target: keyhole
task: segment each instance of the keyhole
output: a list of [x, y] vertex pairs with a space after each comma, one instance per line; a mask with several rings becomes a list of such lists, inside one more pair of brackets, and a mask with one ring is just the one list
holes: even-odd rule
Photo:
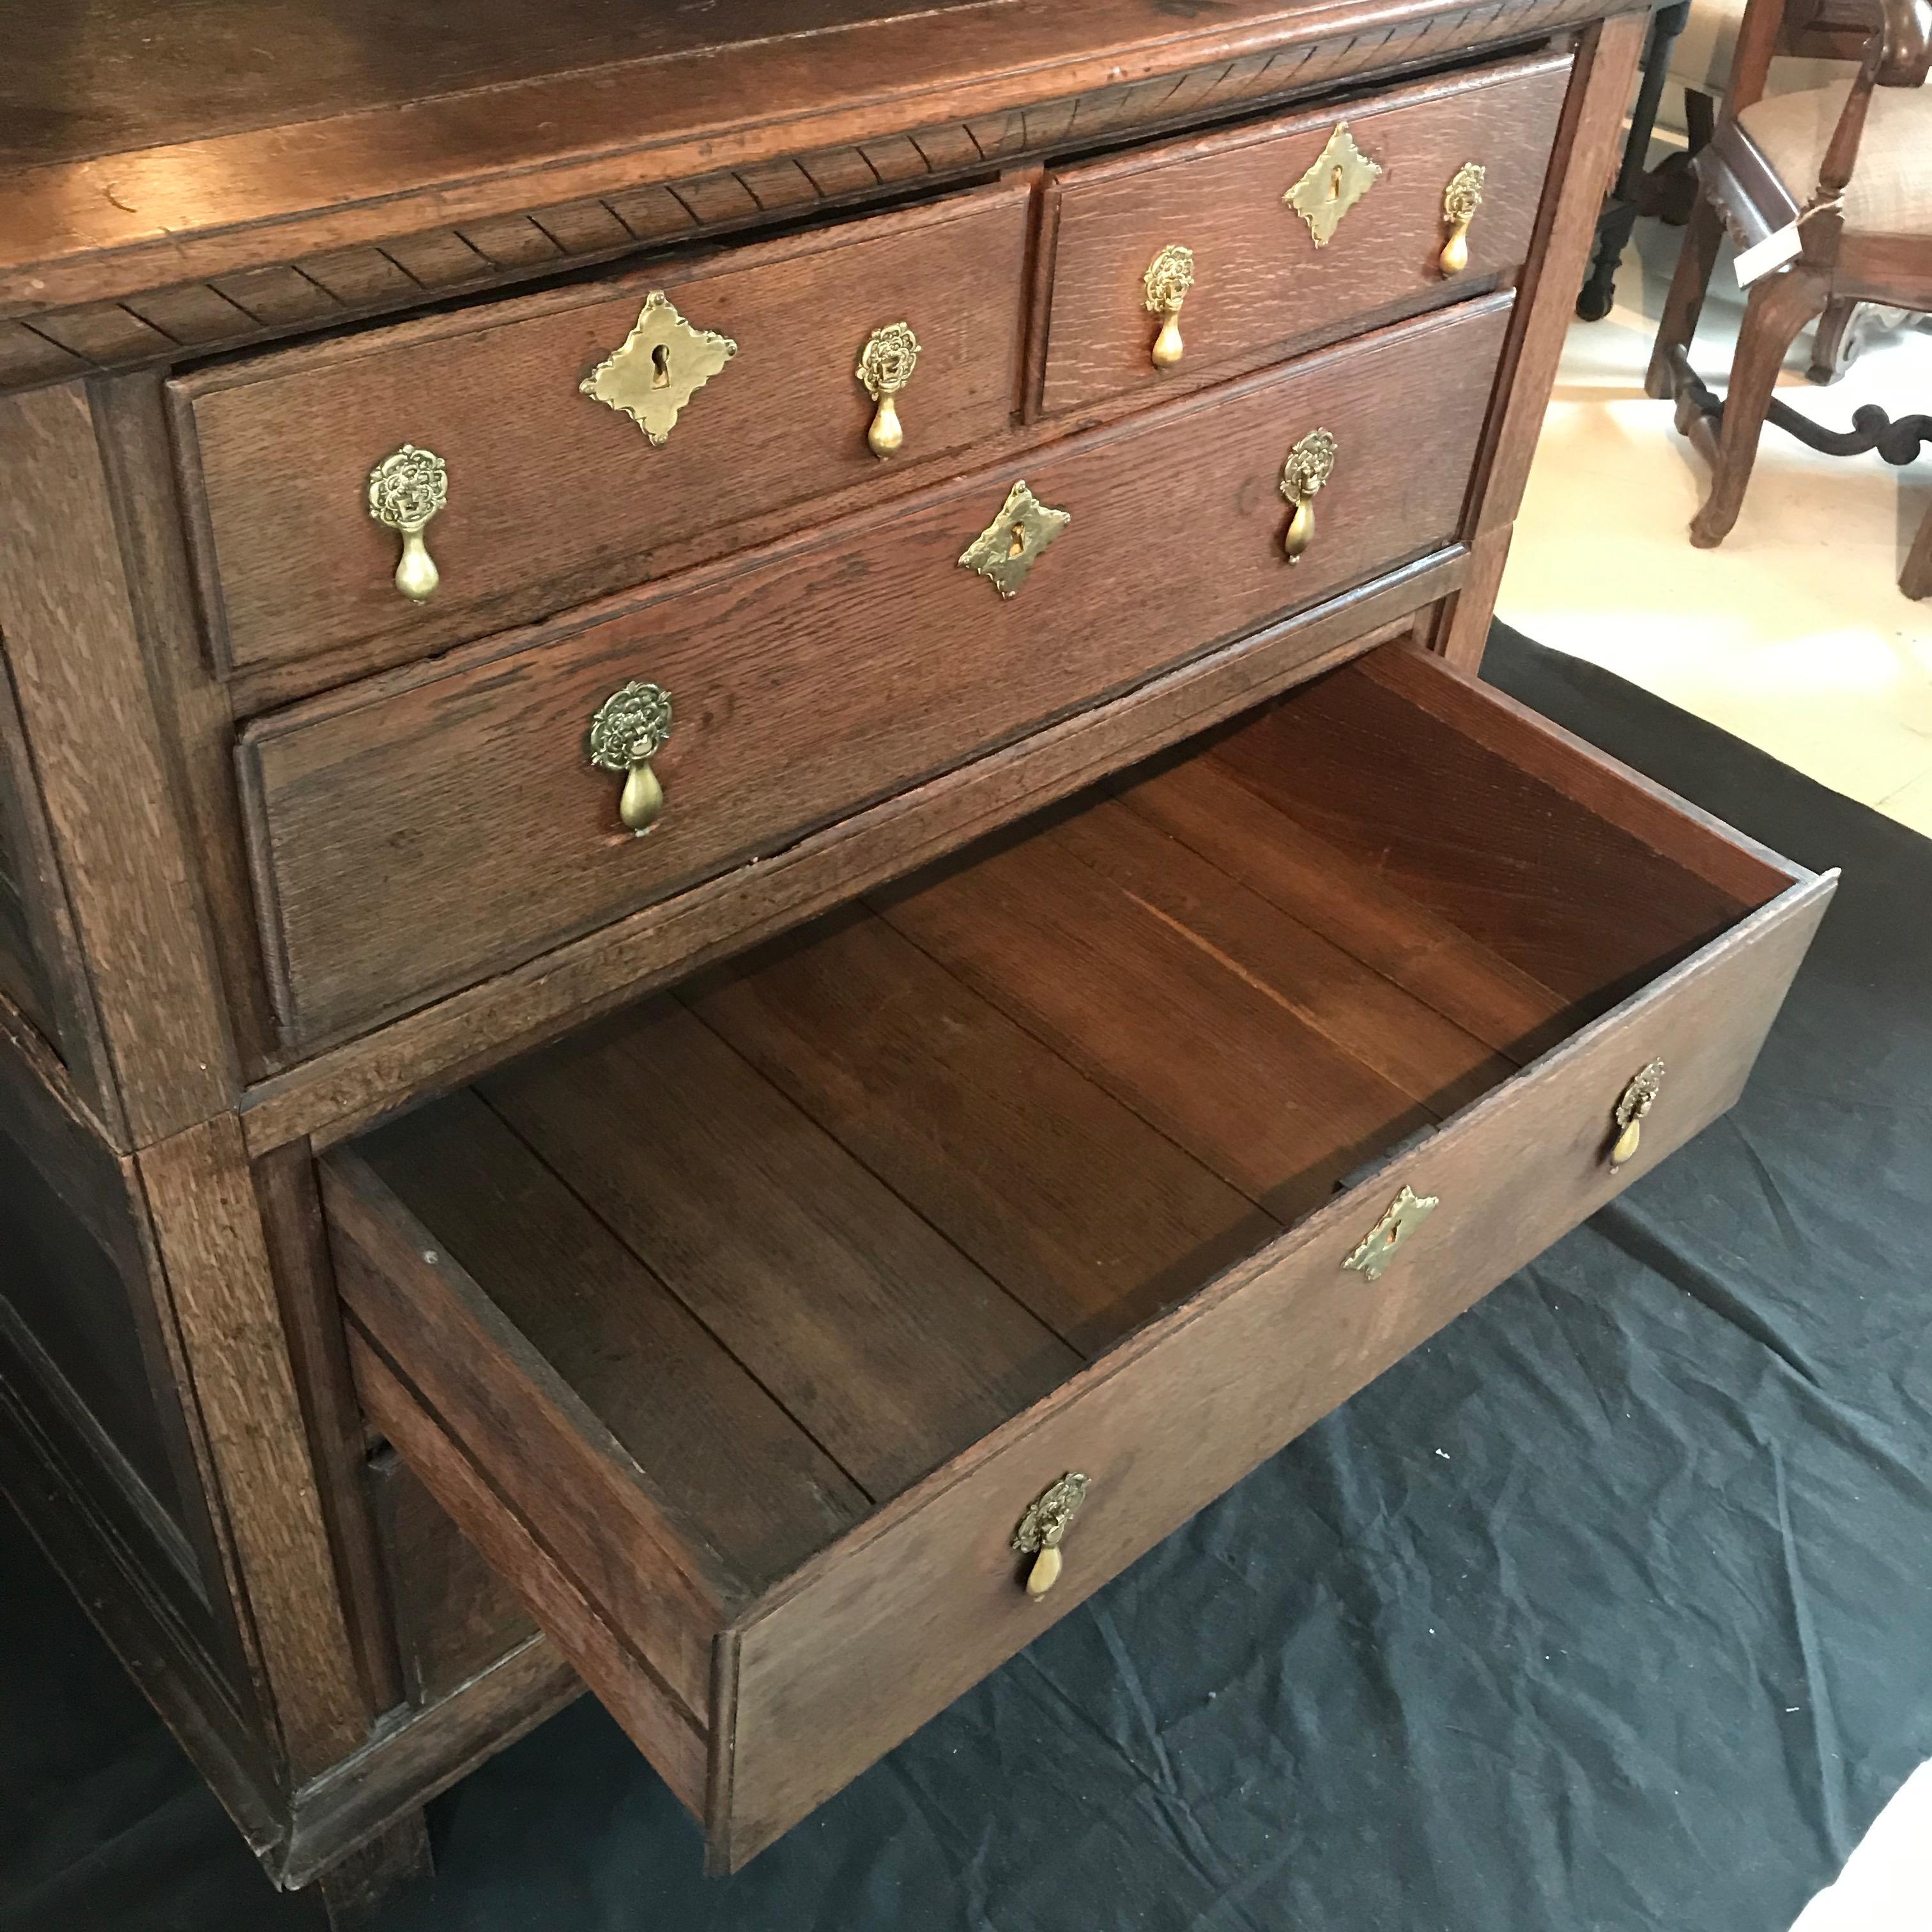
[[1343, 169], [1338, 164], [1332, 170], [1328, 191], [1328, 198], [1331, 200], [1339, 200], [1342, 194], [1343, 182]]
[[670, 385], [668, 346], [664, 344], [654, 345], [652, 352], [653, 366], [652, 386], [657, 388], [668, 388]]
[[1019, 558], [1024, 553], [1025, 538], [1022, 531], [1016, 528], [1011, 531], [1008, 556], [1010, 560]]

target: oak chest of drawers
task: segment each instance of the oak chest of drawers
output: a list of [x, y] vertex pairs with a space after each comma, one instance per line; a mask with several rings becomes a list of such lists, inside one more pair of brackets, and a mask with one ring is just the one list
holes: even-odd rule
[[[48, 31], [0, 136], [0, 1472], [281, 1885], [318, 1882], [344, 1921], [423, 1862], [422, 1803], [587, 1684], [736, 1868], [1228, 1486], [1694, 1133], [1735, 1098], [1832, 890], [1488, 692], [1473, 676], [1644, 19], [1592, 0], [1175, 13], [1147, 0], [786, 9], [744, 4], [628, 22], [568, 4], [512, 33], [487, 8], [406, 80], [326, 51], [264, 76], [166, 33], [131, 92], [104, 9]], [[298, 31], [274, 0], [229, 0], [226, 50]]]

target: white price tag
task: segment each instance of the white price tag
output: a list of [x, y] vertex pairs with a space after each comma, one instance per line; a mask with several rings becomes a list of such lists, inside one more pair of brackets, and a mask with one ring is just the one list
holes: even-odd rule
[[1768, 236], [1764, 240], [1739, 254], [1736, 258], [1735, 271], [1738, 286], [1746, 288], [1799, 255], [1802, 245], [1799, 224], [1794, 222]]

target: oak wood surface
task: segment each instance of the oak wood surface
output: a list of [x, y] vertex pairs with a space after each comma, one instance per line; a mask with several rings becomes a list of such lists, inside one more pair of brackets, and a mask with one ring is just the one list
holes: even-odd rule
[[[1150, 397], [1274, 361], [1299, 340], [1390, 304], [1424, 297], [1444, 302], [1516, 272], [1531, 238], [1570, 68], [1567, 56], [1513, 62], [1198, 140], [1143, 148], [1050, 176], [1056, 230], [1042, 410], [1051, 416], [1126, 390]], [[1322, 247], [1286, 199], [1343, 120], [1360, 148], [1384, 170]], [[1145, 310], [1142, 276], [1156, 251], [1172, 242], [1192, 250], [1196, 280], [1180, 316], [1185, 350], [1178, 368], [1160, 371], [1149, 359], [1157, 320]], [[1453, 280], [1442, 272], [1444, 189], [1458, 168], [1472, 160], [1486, 167], [1483, 204], [1469, 231], [1469, 266]]]
[[[1426, 761], [1394, 766], [1378, 753], [1414, 712], [1410, 700], [1367, 674], [1345, 670], [1223, 743], [1220, 754], [1239, 778], [1360, 865], [1374, 865], [1384, 879], [1568, 1000], [1601, 1002], [1678, 952], [1707, 942], [1741, 916], [1745, 904], [1647, 848], [1552, 784], [1538, 780], [1472, 738], [1444, 734]], [[1416, 790], [1456, 800], [1454, 819], [1417, 812]]]
[[[645, 1010], [484, 1081], [479, 1089], [509, 1128], [654, 1274], [778, 1406], [873, 1501], [896, 1493], [1068, 1373], [1076, 1358], [1044, 1326], [689, 1013], [668, 1005]], [[578, 1388], [587, 1357], [626, 1398], [646, 1351], [634, 1348], [628, 1362], [588, 1295], [567, 1334], [548, 1323], [531, 1339]], [[733, 1537], [730, 1544], [748, 1582], [765, 1582], [799, 1552]], [[734, 1527], [700, 1491], [688, 1511], [722, 1538]], [[537, 1258], [531, 1273], [554, 1295], [553, 1273]], [[692, 1429], [708, 1458], [717, 1430]], [[640, 1449], [639, 1457], [656, 1471], [663, 1458]]]
[[[1691, 1132], [1732, 1097], [1832, 886], [1736, 845], [1754, 886], [1702, 946], [1714, 889], [1659, 843], [1700, 850], [1724, 835], [1690, 818], [1666, 838], [1657, 794], [1421, 653], [1342, 668], [1198, 746], [1193, 760], [1248, 797], [1223, 862], [1202, 802], [1162, 767], [988, 842], [906, 887], [545, 1054], [325, 1160], [344, 1292], [411, 1394], [404, 1450], [446, 1506], [497, 1550], [546, 1628], [618, 1696], [674, 1617], [721, 1644], [719, 1678], [679, 1696], [712, 1744], [707, 1811], [713, 1860], [734, 1866], [1065, 1606], [1025, 1599], [1006, 1541], [1024, 1506], [1066, 1466], [1107, 1471], [1110, 1508], [1067, 1546], [1088, 1555], [1077, 1597]], [[1360, 836], [1338, 830], [1331, 788], [1262, 794], [1248, 754], [1300, 711], [1381, 744], [1389, 771], [1454, 770], [1470, 784], [1498, 877], [1522, 869], [1516, 826], [1532, 818], [1555, 856], [1619, 877], [1587, 900], [1605, 940], [1604, 983], [1630, 975], [1613, 943], [1639, 884], [1659, 898], [1642, 991], [1522, 1072], [1442, 1011], [1582, 1024], [1603, 1004], [1493, 957], [1512, 919], [1466, 889], [1445, 908], [1426, 883], [1440, 815], [1432, 787], [1399, 782], [1363, 806]], [[755, 1378], [772, 1420], [795, 1415], [864, 1492], [843, 1522], [809, 1508], [793, 1552], [736, 1565], [744, 1592], [646, 1609], [630, 1564], [730, 1564], [698, 1494], [704, 1481], [770, 1486], [773, 1450], [699, 1413], [672, 1425], [688, 1371], [626, 1339], [642, 1307], [675, 1307], [672, 1290]], [[1064, 1348], [995, 1389], [1017, 1312], [946, 1240], [962, 1243], [1022, 1301], [1142, 1170], [1127, 1154], [1161, 1134], [1179, 1144], [1146, 1160], [1158, 1198], [1130, 1210], [1158, 1238], [1132, 1262], [1074, 1267], [1064, 1291], [1090, 1371]], [[1399, 1165], [1444, 1198], [1424, 1252], [1374, 1292], [1336, 1264], [1388, 1202], [1396, 1169], [1355, 1183], [1342, 1216], [1322, 1204], [1340, 1174], [1448, 1115]], [[1608, 1170], [1614, 1104], [1636, 1066], [1660, 1055], [1670, 1078], [1637, 1162]], [[629, 1441], [633, 1497], [658, 1496], [648, 1548], [616, 1526], [608, 1428]], [[946, 1393], [908, 1404], [920, 1333]], [[520, 1180], [507, 1219], [494, 1172], [513, 1129]], [[1304, 1218], [1282, 1237], [1243, 1193]], [[1654, 824], [1645, 844], [1581, 800]], [[1159, 823], [1166, 790], [1180, 796], [1182, 837]], [[1240, 1186], [1206, 1186], [1179, 1146]], [[1496, 902], [1533, 930], [1536, 913], [1506, 890]], [[556, 1260], [589, 1251], [598, 1264], [559, 1278]], [[1406, 940], [1398, 892], [1424, 906]], [[1031, 1142], [1029, 1176], [999, 1174]], [[1331, 892], [1320, 859], [1357, 880]]]
[[1295, 917], [1395, 985], [1418, 996], [1474, 1038], [1514, 1059], [1524, 1060], [1555, 1042], [1564, 1001], [1555, 992], [1499, 958], [1372, 869], [1349, 864], [1342, 854], [1241, 782], [1226, 761], [1213, 758], [1166, 760], [1148, 776], [1123, 782], [1118, 794], [1126, 807], [1211, 861], [1226, 876]]
[[294, 1142], [254, 1163], [254, 1180], [293, 1377], [304, 1418], [320, 1501], [336, 1568], [338, 1592], [367, 1708], [376, 1718], [400, 1703], [404, 1696], [365, 1474], [367, 1426], [350, 1370], [340, 1306], [335, 1292], [310, 1148]]
[[[1135, 683], [1285, 610], [1304, 605], [1447, 541], [1457, 520], [1508, 302], [1496, 297], [1175, 405], [1131, 428], [1073, 439], [1030, 458], [1025, 476], [1038, 496], [1074, 519], [1014, 598], [1004, 598], [957, 557], [1000, 508], [1012, 474], [994, 472], [925, 500], [886, 525], [842, 526], [820, 538], [680, 580], [608, 618], [506, 652], [502, 644], [310, 703], [250, 727], [240, 752], [272, 968], [291, 1040], [310, 1043], [412, 1006], [747, 857], [773, 851], [822, 822]], [[610, 691], [640, 676], [670, 692], [679, 722], [655, 764], [669, 802], [647, 840], [626, 836], [614, 813], [616, 781], [589, 766], [582, 748], [590, 717]], [[1342, 446], [1307, 555], [1290, 566], [1280, 548], [1288, 512], [1275, 486], [1289, 445], [1319, 422]], [[1146, 541], [1148, 476], [1188, 514], [1160, 544]]]
[[[1278, 1224], [880, 920], [862, 915], [835, 919], [681, 995], [713, 1030], [1082, 1356], [1093, 1353], [1128, 1324], [1153, 1315], [1195, 1281], [1253, 1250]], [[1126, 1191], [1112, 1184], [1124, 1173], [1136, 1178]]]
[[0, 519], [0, 616], [16, 698], [132, 1142], [142, 1146], [206, 1118], [239, 1090], [221, 994], [208, 948], [196, 869], [178, 814], [133, 616], [121, 549], [88, 397], [69, 388], [0, 400], [0, 470], [7, 476], [8, 514]]
[[198, 881], [235, 1054], [249, 1077], [259, 1073], [273, 1044], [272, 1018], [259, 949], [250, 944], [256, 914], [239, 814], [233, 747], [237, 718], [231, 686], [210, 675], [189, 548], [187, 506], [176, 480], [163, 382], [159, 375], [146, 372], [95, 386], [91, 395], [109, 485], [128, 561], [129, 599], [163, 739], [168, 748], [180, 813], [199, 868]]
[[1454, 550], [1428, 557], [1295, 617], [1270, 626], [1091, 710], [859, 813], [776, 856], [610, 927], [256, 1085], [244, 1096], [240, 1116], [252, 1150], [266, 1152], [299, 1135], [332, 1145], [422, 1092], [448, 1087], [597, 1016], [685, 971], [778, 932], [1188, 734], [1215, 723], [1274, 691], [1412, 630], [1416, 612], [1459, 581], [1462, 558]]
[[[713, 1827], [712, 1856], [719, 1868], [736, 1868], [880, 1754], [1241, 1475], [1576, 1224], [1734, 1100], [1832, 889], [1827, 879], [1799, 885], [1526, 1074], [1124, 1346], [832, 1550], [740, 1632], [731, 1808]], [[1069, 1468], [1090, 1476], [1088, 1499], [1064, 1544], [1064, 1570], [1049, 1596], [1034, 1601], [1018, 1587], [1008, 1538], [1030, 1502]], [[1382, 1281], [1370, 1286], [1340, 1264], [1406, 1180], [1442, 1203]], [[1660, 1053], [1671, 1066], [1670, 1111], [1653, 1114], [1637, 1160], [1613, 1174], [1604, 1159], [1610, 1106], [1635, 1067]]]
[[354, 1749], [366, 1737], [370, 1720], [345, 1617], [257, 1204], [237, 1123], [228, 1114], [148, 1149], [138, 1159], [139, 1173], [184, 1354], [183, 1371], [206, 1433], [211, 1475], [233, 1549], [238, 1594], [245, 1604], [289, 1775], [299, 1782]]
[[346, 1851], [422, 1805], [584, 1692], [584, 1682], [548, 1639], [538, 1636], [513, 1648], [447, 1696], [392, 1721], [361, 1748], [295, 1792], [274, 1870], [285, 1887], [304, 1886]]
[[216, 284], [240, 271], [306, 260], [351, 246], [587, 196], [622, 196], [658, 182], [707, 183], [756, 207], [740, 170], [794, 155], [808, 167], [826, 154], [865, 168], [874, 184], [894, 169], [894, 141], [920, 154], [908, 133], [958, 130], [998, 150], [1009, 124], [1052, 103], [1063, 139], [1083, 107], [1097, 133], [1125, 114], [1151, 119], [1177, 94], [1174, 116], [1212, 112], [1216, 98], [1286, 92], [1326, 42], [1340, 41], [1359, 64], [1418, 62], [1513, 30], [1529, 34], [1605, 11], [1604, 0], [1527, 0], [1509, 13], [1435, 0], [1302, 7], [1246, 0], [1210, 16], [1181, 16], [1157, 0], [1069, 0], [1052, 9], [962, 8], [839, 34], [789, 38], [728, 55], [531, 78], [490, 94], [488, 112], [460, 92], [398, 112], [344, 100], [339, 112], [290, 125], [123, 152], [110, 160], [47, 159], [9, 178], [9, 218], [0, 231], [0, 318], [58, 303], [98, 303], [191, 276]]
[[435, 1705], [530, 1640], [536, 1627], [508, 1584], [440, 1506], [393, 1448], [386, 1443], [364, 1465], [393, 1616], [396, 1650], [409, 1701], [418, 1706]]
[[[896, 491], [904, 460], [880, 464], [865, 444], [873, 406], [854, 372], [871, 331], [895, 320], [910, 322], [922, 349], [900, 406], [908, 455], [926, 458], [985, 440], [1007, 425], [1017, 380], [1018, 312], [1029, 199], [1022, 183], [642, 271], [626, 278], [220, 365], [171, 385], [215, 645], [227, 665], [256, 668], [380, 638], [388, 656], [418, 656], [661, 576], [664, 556], [688, 564], [735, 547], [734, 531], [755, 514], [790, 506], [806, 521], [814, 500], [857, 485], [874, 500]], [[578, 382], [625, 342], [647, 292], [662, 290], [694, 327], [729, 336], [738, 352], [687, 404], [660, 448], [628, 418], [578, 392]], [[368, 472], [404, 441], [432, 450], [448, 465], [449, 502], [426, 533], [442, 581], [429, 602], [413, 605], [393, 587], [398, 540], [368, 514]]]
[[682, 1802], [700, 1812], [707, 1784], [707, 1729], [623, 1634], [585, 1599], [541, 1539], [524, 1527], [411, 1388], [357, 1328], [351, 1333], [350, 1350], [357, 1380], [369, 1412], [487, 1558], [514, 1582], [530, 1608]]

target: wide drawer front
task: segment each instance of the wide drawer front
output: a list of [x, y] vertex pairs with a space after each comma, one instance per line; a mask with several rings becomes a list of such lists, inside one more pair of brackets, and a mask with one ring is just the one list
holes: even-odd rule
[[[956, 450], [1005, 431], [1014, 408], [1028, 192], [1008, 184], [908, 211], [652, 268], [628, 278], [484, 307], [220, 367], [171, 385], [197, 531], [201, 574], [218, 654], [233, 669], [262, 669], [352, 645], [393, 662], [551, 613], [734, 547], [734, 532], [758, 518], [856, 488], [893, 488], [893, 472], [868, 447], [874, 404], [856, 374], [873, 332], [903, 322], [918, 352], [896, 402], [908, 460]], [[422, 533], [439, 580], [421, 602], [398, 590], [401, 537], [371, 516], [370, 472], [406, 443], [441, 463], [444, 500]], [[643, 323], [645, 333], [594, 395], [581, 388]], [[671, 304], [643, 313], [658, 291]]]
[[[1429, 658], [1393, 648], [1301, 689], [1243, 724], [730, 969], [608, 1022], [325, 1157], [323, 1190], [370, 1414], [707, 1826], [713, 1864], [736, 1867], [1250, 1468], [1694, 1133], [1736, 1097], [1832, 888], [1754, 848]], [[1080, 1492], [1045, 1564], [1028, 1540], [1054, 1492]]]
[[[853, 520], [743, 566], [718, 568], [548, 641], [352, 688], [257, 722], [239, 752], [272, 978], [290, 1040], [306, 1045], [394, 1013], [647, 904], [1264, 622], [1453, 541], [1507, 323], [1510, 298], [1498, 296], [1028, 457], [1024, 478], [1036, 502], [1071, 522], [1009, 530], [1012, 471], [983, 473], [890, 518]], [[670, 735], [649, 765], [664, 802], [647, 837], [631, 837], [619, 818], [625, 780], [590, 764], [586, 734], [606, 701], [634, 682], [657, 686], [671, 706]], [[1300, 474], [1312, 530], [1298, 562], [1286, 555], [1283, 466], [1319, 444], [1332, 463]]]
[[[1042, 409], [1049, 416], [1082, 408], [1109, 397], [1213, 380], [1514, 274], [1528, 254], [1570, 71], [1569, 58], [1542, 56], [1376, 95], [1346, 109], [1306, 111], [1228, 134], [1143, 150], [1060, 173], [1050, 182], [1046, 226], [1055, 237]], [[1470, 211], [1465, 229], [1445, 217], [1450, 201]]]

